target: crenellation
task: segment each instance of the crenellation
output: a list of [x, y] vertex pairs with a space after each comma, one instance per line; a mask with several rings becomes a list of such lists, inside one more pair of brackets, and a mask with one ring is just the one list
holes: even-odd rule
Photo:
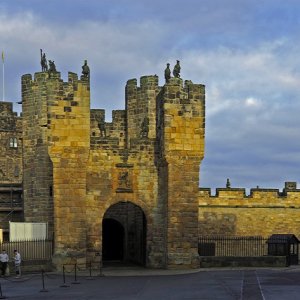
[[156, 90], [156, 89], [158, 86], [158, 76], [156, 75], [146, 75], [148, 76], [144, 76], [140, 77], [140, 88], [143, 90], [150, 90], [148, 89]]
[[278, 189], [264, 188], [254, 188], [250, 189], [249, 195], [246, 194], [246, 188], [216, 188], [216, 194], [213, 196], [210, 188], [199, 188], [199, 197], [202, 199], [208, 199], [212, 203], [217, 204], [220, 199], [224, 200], [225, 199], [230, 199], [230, 201], [235, 200], [251, 201], [254, 203], [259, 203], [264, 204], [270, 201], [265, 199], [274, 199], [275, 202], [279, 200], [287, 202], [287, 199], [291, 199], [298, 198], [300, 194], [300, 189], [296, 189], [288, 190], [283, 189], [282, 192]]
[[285, 191], [281, 192], [277, 189], [257, 188], [251, 189], [249, 195], [245, 195], [245, 189], [230, 188], [216, 189], [222, 192], [217, 192], [215, 196], [211, 196], [211, 189], [199, 188], [199, 233], [202, 234], [215, 234], [238, 235], [258, 235], [266, 237], [274, 233], [292, 233], [298, 236], [298, 232], [295, 226], [295, 221], [300, 211], [300, 190], [294, 189], [290, 191]]
[[113, 138], [118, 138], [119, 140], [119, 144], [121, 148], [125, 147], [126, 139], [126, 111], [124, 110], [113, 110], [112, 115], [112, 123], [108, 124], [108, 135]]
[[[140, 87], [137, 87], [136, 79], [127, 82], [126, 91], [126, 100], [127, 122], [128, 122], [127, 126], [128, 130], [127, 135], [127, 142], [130, 143], [130, 139], [135, 138], [139, 138], [143, 137], [150, 138], [156, 138], [156, 116], [154, 112], [156, 111], [156, 98], [160, 90], [158, 86], [158, 76], [154, 75], [152, 76], [142, 76], [140, 79]], [[146, 131], [143, 129], [147, 127]]]
[[[125, 115], [125, 110], [117, 110], [112, 112], [112, 122], [104, 122], [105, 118], [105, 111], [100, 109], [92, 109], [91, 112], [91, 147], [95, 148], [96, 147], [98, 148], [102, 146], [106, 148], [110, 145], [113, 149], [117, 145], [122, 148], [125, 144], [125, 128], [126, 124]], [[101, 130], [103, 131], [101, 134]]]

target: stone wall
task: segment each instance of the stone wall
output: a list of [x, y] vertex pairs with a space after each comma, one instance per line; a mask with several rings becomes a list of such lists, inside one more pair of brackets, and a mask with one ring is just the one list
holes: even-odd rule
[[[89, 255], [93, 257], [102, 250], [102, 219], [108, 209], [118, 202], [130, 202], [140, 207], [145, 215], [147, 227], [146, 246], [146, 265], [153, 267], [196, 267], [200, 264], [197, 259], [197, 245], [198, 201], [197, 196], [199, 177], [199, 165], [203, 157], [204, 147], [204, 85], [195, 85], [188, 81], [184, 87], [181, 79], [172, 79], [168, 85], [158, 87], [158, 76], [142, 76], [138, 87], [136, 79], [128, 80], [126, 87], [126, 111], [114, 111], [112, 123], [105, 123], [106, 131], [106, 136], [101, 136], [98, 128], [96, 112], [92, 113], [92, 128], [91, 149], [88, 163], [87, 184], [87, 242]], [[189, 186], [180, 183], [184, 180], [189, 180]], [[105, 114], [101, 110], [98, 114]]]
[[199, 189], [199, 235], [226, 235], [249, 236], [260, 236], [267, 237], [273, 234], [295, 234], [300, 240], [300, 190], [294, 189], [281, 192], [277, 189], [251, 189], [250, 195], [246, 195], [245, 189], [227, 188], [229, 189], [217, 189], [216, 196], [211, 196], [211, 189]]
[[55, 244], [54, 263], [58, 265], [66, 262], [75, 257], [78, 263], [84, 263], [86, 258], [86, 224], [88, 216], [86, 214], [86, 171], [90, 145], [90, 92], [89, 81], [86, 79], [78, 80], [76, 74], [69, 73], [68, 83], [64, 83], [58, 78], [52, 78], [48, 82], [49, 92], [52, 97], [50, 103], [48, 100], [48, 150], [53, 165], [54, 221], [54, 240]]
[[53, 237], [53, 194], [52, 171], [52, 164], [48, 152], [48, 102], [52, 102], [53, 90], [52, 86], [56, 83], [54, 78], [49, 79], [49, 74], [45, 72], [35, 73], [34, 79], [30, 74], [22, 75], [22, 100], [23, 122], [23, 163], [24, 169], [23, 184], [24, 206], [24, 213], [25, 221], [30, 222], [47, 222], [49, 226], [49, 237]]
[[21, 183], [22, 181], [23, 170], [22, 165], [22, 118], [16, 115], [18, 114], [13, 111], [13, 107], [11, 102], [6, 102], [2, 101], [0, 104], [0, 154], [1, 152], [0, 161], [0, 183]]
[[[76, 261], [81, 263], [87, 260], [101, 261], [102, 245], [102, 225], [104, 219], [111, 218], [120, 222], [125, 231], [125, 257], [141, 262], [145, 260], [145, 265], [149, 267], [177, 268], [199, 266], [198, 245], [198, 236], [207, 234], [268, 236], [274, 233], [292, 233], [300, 238], [300, 193], [296, 188], [285, 188], [282, 192], [270, 189], [252, 189], [250, 195], [246, 197], [244, 189], [217, 189], [216, 196], [212, 196], [210, 189], [199, 189], [199, 167], [204, 156], [205, 130], [205, 86], [173, 77], [163, 86], [158, 86], [158, 76], [142, 76], [138, 85], [136, 78], [127, 81], [125, 92], [125, 110], [113, 111], [112, 122], [106, 122], [104, 109], [90, 109], [90, 89], [88, 79], [69, 72], [67, 83], [62, 81], [59, 72], [38, 72], [33, 77], [29, 74], [22, 76], [23, 132], [24, 200], [25, 220], [33, 222], [49, 222], [50, 235], [54, 233], [55, 251], [54, 262], [59, 268], [64, 262]], [[0, 133], [3, 141], [7, 141], [11, 133], [19, 132], [20, 121], [11, 111], [10, 105], [3, 103], [6, 121], [0, 122], [4, 126], [11, 121], [13, 131], [6, 127]], [[6, 159], [13, 152], [17, 166], [21, 165], [21, 152], [2, 146]], [[11, 167], [6, 166], [7, 184], [15, 175]], [[123, 212], [122, 207], [132, 208]], [[138, 246], [145, 240], [145, 247]], [[20, 166], [19, 180], [23, 172]], [[136, 211], [142, 212], [136, 217]]]
[[287, 256], [273, 256], [251, 257], [237, 257], [239, 256], [231, 257], [219, 257], [221, 256], [215, 257], [204, 256], [200, 257], [200, 267], [207, 268], [216, 268], [229, 267], [233, 268], [244, 267], [251, 267], [255, 268], [260, 267], [269, 267], [273, 268], [284, 267], [288, 266], [287, 260]]
[[8, 236], [9, 230], [9, 221], [22, 221], [23, 219], [22, 182], [23, 171], [22, 158], [22, 117], [18, 116], [17, 113], [13, 112], [13, 103], [1, 101], [0, 104], [0, 227], [3, 231], [5, 241], [10, 237]]
[[159, 163], [162, 176], [160, 191], [161, 197], [166, 204], [166, 210], [167, 222], [166, 226], [167, 232], [167, 247], [168, 257], [167, 265], [170, 267], [199, 267], [198, 254], [198, 230], [195, 226], [198, 222], [198, 202], [197, 193], [199, 181], [199, 166], [204, 156], [205, 112], [205, 90], [203, 85], [197, 84], [193, 84], [189, 81], [185, 81], [184, 87], [181, 78], [171, 78], [167, 84], [163, 87], [159, 101], [158, 108], [158, 135], [160, 154]]
[[[88, 165], [87, 180], [87, 203], [88, 227], [87, 234], [88, 252], [91, 258], [102, 251], [102, 220], [107, 210], [115, 204], [121, 202], [134, 204], [141, 208], [145, 216], [147, 225], [147, 250], [147, 265], [157, 267], [165, 266], [165, 241], [161, 227], [164, 220], [159, 204], [157, 189], [158, 176], [155, 164], [155, 136], [150, 136], [151, 127], [155, 126], [152, 119], [147, 136], [141, 136], [141, 123], [148, 114], [149, 106], [153, 106], [159, 89], [157, 77], [150, 76], [141, 78], [141, 87], [137, 87], [137, 80], [128, 80], [126, 90], [126, 111], [113, 111], [113, 119], [111, 123], [105, 123], [106, 131], [106, 137], [95, 134], [91, 139], [91, 148]], [[152, 113], [152, 118], [156, 115]], [[97, 133], [98, 129], [94, 128]]]

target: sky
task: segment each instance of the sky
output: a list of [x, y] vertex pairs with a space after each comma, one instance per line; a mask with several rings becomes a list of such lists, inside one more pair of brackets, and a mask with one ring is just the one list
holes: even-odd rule
[[[5, 100], [15, 102], [21, 101], [21, 75], [40, 71], [40, 48], [46, 53], [48, 59], [54, 60], [58, 71], [66, 82], [68, 71], [80, 74], [83, 61], [87, 58], [91, 71], [91, 108], [105, 108], [107, 121], [111, 121], [111, 111], [125, 108], [125, 85], [128, 79], [158, 74], [160, 85], [164, 84], [164, 70], [167, 62], [173, 66], [178, 58], [181, 63], [181, 78], [206, 85], [206, 142], [205, 157], [200, 166], [200, 187], [224, 188], [228, 177], [232, 187], [249, 189], [258, 187], [283, 189], [285, 181], [296, 181], [300, 189], [300, 117], [300, 0], [178, 0], [53, 0], [49, 1], [33, 0], [0, 0], [0, 44], [5, 56]], [[20, 112], [20, 105], [14, 104], [14, 109]], [[3, 88], [1, 83], [0, 94], [2, 99]]]

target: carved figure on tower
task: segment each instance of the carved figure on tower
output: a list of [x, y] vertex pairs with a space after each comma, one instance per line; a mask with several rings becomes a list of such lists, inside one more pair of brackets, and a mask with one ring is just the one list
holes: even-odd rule
[[164, 72], [166, 83], [168, 83], [170, 78], [171, 78], [171, 71], [169, 66], [171, 65], [168, 63], [167, 62], [167, 66]]
[[181, 72], [180, 62], [178, 59], [177, 62], [175, 66], [174, 65], [173, 73], [174, 77], [179, 78], [180, 78], [180, 70]]
[[48, 71], [48, 66], [46, 56], [45, 52], [44, 54], [41, 48], [40, 50], [41, 58], [41, 62], [42, 72], [44, 72]]
[[82, 77], [86, 79], [89, 79], [90, 77], [90, 69], [88, 65], [87, 64], [87, 60], [84, 60], [84, 65], [82, 67]]
[[51, 60], [49, 60], [49, 72], [57, 72], [55, 64], [55, 62]]

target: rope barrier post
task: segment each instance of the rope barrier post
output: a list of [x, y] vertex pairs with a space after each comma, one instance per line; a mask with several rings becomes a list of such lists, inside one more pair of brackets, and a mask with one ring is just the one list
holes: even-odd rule
[[75, 263], [74, 270], [74, 282], [73, 280], [72, 284], [80, 284], [79, 280], [78, 282], [77, 279], [77, 263]]
[[103, 272], [102, 268], [103, 270], [102, 258], [99, 263], [99, 266], [100, 270], [98, 271], [100, 271], [98, 276], [103, 277], [104, 276]]
[[6, 299], [6, 295], [5, 297], [2, 293], [2, 286], [0, 281], [0, 299]]
[[89, 277], [85, 278], [88, 280], [94, 280], [95, 279], [92, 275], [92, 263], [90, 260], [89, 265]]
[[42, 268], [42, 290], [41, 288], [40, 292], [48, 292], [47, 288], [46, 290], [45, 287], [44, 272], [44, 271]]
[[63, 284], [59, 287], [68, 287], [70, 286], [66, 284], [65, 273], [65, 267], [63, 264]]

